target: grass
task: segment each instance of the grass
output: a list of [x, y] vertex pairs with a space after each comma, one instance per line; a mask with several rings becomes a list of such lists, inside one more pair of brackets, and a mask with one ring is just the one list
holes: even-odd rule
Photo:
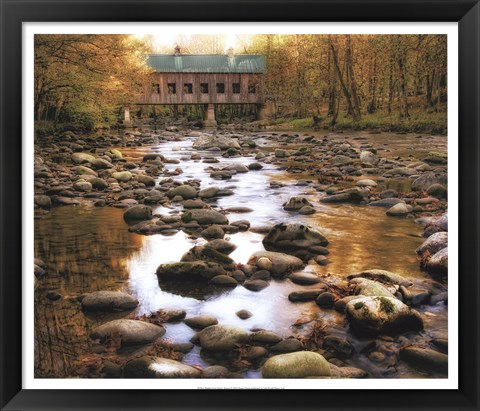
[[[383, 112], [379, 112], [372, 114], [364, 114], [360, 120], [356, 121], [342, 114], [338, 118], [334, 130], [358, 130], [403, 132], [416, 133], [441, 134], [446, 134], [447, 130], [447, 112], [439, 112], [411, 111], [409, 119], [400, 119], [397, 113], [393, 114], [388, 114]], [[281, 130], [292, 130], [299, 131], [312, 129], [314, 123], [311, 116], [306, 118], [278, 118], [273, 120], [265, 121], [264, 125]], [[330, 129], [331, 122], [331, 118], [329, 117], [323, 119], [319, 125], [320, 129]]]

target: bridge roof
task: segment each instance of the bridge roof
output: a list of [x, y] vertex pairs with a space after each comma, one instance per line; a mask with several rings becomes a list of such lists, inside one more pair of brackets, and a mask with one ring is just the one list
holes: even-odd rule
[[148, 65], [157, 72], [170, 73], [265, 73], [266, 67], [264, 56], [260, 55], [246, 54], [230, 56], [224, 55], [163, 55], [157, 54], [155, 55], [150, 55], [147, 60]]

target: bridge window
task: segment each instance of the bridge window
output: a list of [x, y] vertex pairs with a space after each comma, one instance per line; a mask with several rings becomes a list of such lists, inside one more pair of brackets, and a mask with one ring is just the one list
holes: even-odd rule
[[248, 93], [251, 94], [255, 94], [256, 92], [256, 84], [249, 84], [248, 87]]
[[240, 83], [232, 83], [232, 88], [233, 94], [240, 94]]
[[152, 93], [155, 94], [160, 94], [160, 84], [152, 84]]
[[200, 92], [203, 94], [208, 94], [209, 92], [209, 84], [207, 83], [201, 83], [200, 86]]
[[216, 83], [216, 93], [222, 94], [225, 93], [225, 84], [223, 83]]
[[184, 83], [184, 87], [183, 89], [185, 94], [192, 94], [193, 92], [193, 90], [192, 83]]
[[168, 94], [176, 94], [176, 83], [168, 83]]

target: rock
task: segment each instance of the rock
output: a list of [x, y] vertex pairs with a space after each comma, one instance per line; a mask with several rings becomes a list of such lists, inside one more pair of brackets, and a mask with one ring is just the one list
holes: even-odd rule
[[320, 282], [320, 278], [317, 275], [309, 273], [301, 272], [296, 272], [291, 274], [290, 274], [288, 278], [294, 283], [296, 284], [303, 285], [309, 285], [316, 284]]
[[424, 266], [425, 270], [431, 273], [446, 274], [448, 270], [448, 247], [445, 247], [436, 253], [427, 260]]
[[398, 203], [386, 211], [386, 215], [391, 216], [397, 216], [397, 217], [401, 216], [405, 216], [410, 212], [412, 211], [412, 207], [404, 203]]
[[393, 335], [408, 331], [419, 331], [423, 329], [423, 321], [419, 313], [406, 305], [397, 299], [390, 297], [377, 297], [363, 297], [350, 301], [346, 306], [346, 314], [352, 330], [361, 335], [366, 335], [389, 334]]
[[267, 330], [256, 331], [252, 336], [252, 341], [257, 343], [270, 345], [272, 344], [276, 344], [282, 341], [282, 337], [271, 331]]
[[120, 311], [132, 309], [138, 306], [139, 303], [137, 299], [128, 294], [118, 291], [98, 291], [86, 295], [82, 300], [82, 309], [90, 311]]
[[212, 225], [201, 231], [201, 236], [206, 239], [223, 239], [224, 235], [225, 235], [224, 231], [221, 226], [216, 225]]
[[90, 192], [92, 189], [92, 184], [88, 182], [84, 181], [78, 181], [74, 184], [73, 188], [78, 191], [85, 192]]
[[237, 173], [247, 173], [249, 170], [249, 168], [243, 164], [236, 163], [225, 166], [227, 167], [224, 168], [231, 171], [235, 171]]
[[124, 368], [124, 378], [200, 378], [202, 374], [200, 370], [196, 368], [171, 359], [149, 356], [145, 356], [129, 361]]
[[298, 340], [294, 338], [290, 338], [283, 340], [276, 344], [269, 349], [273, 352], [291, 352], [300, 351], [304, 349], [304, 347], [302, 343]]
[[248, 333], [241, 328], [225, 325], [213, 325], [204, 329], [199, 336], [199, 341], [202, 348], [207, 350], [216, 351], [230, 351], [245, 343], [248, 338]]
[[269, 286], [269, 283], [263, 280], [257, 279], [252, 279], [254, 280], [249, 280], [244, 282], [243, 286], [247, 289], [251, 291], [257, 292], [260, 291]]
[[253, 315], [250, 311], [246, 310], [240, 310], [235, 313], [240, 319], [244, 319], [244, 320], [252, 317]]
[[448, 247], [448, 232], [437, 232], [429, 237], [423, 244], [416, 249], [417, 254], [421, 256], [427, 252], [431, 255], [435, 254], [442, 249]]
[[330, 363], [331, 376], [335, 378], [364, 378], [368, 377], [368, 373], [365, 371], [357, 368], [351, 367], [338, 367], [335, 365]]
[[400, 285], [407, 287], [412, 285], [412, 282], [400, 275], [385, 270], [375, 269], [372, 269], [348, 275], [346, 278], [350, 280], [354, 278], [364, 278], [385, 283]]
[[315, 213], [317, 211], [311, 206], [304, 206], [297, 212], [301, 215], [311, 215]]
[[351, 158], [344, 155], [336, 155], [331, 161], [332, 166], [344, 166], [349, 165], [353, 163], [353, 161]]
[[122, 345], [130, 345], [151, 343], [166, 333], [164, 327], [141, 321], [126, 319], [120, 319], [108, 322], [94, 329], [90, 337], [93, 339], [120, 338]]
[[428, 290], [416, 288], [417, 287], [409, 287], [399, 286], [399, 290], [402, 296], [402, 301], [411, 306], [419, 306], [428, 303], [430, 299], [430, 294]]
[[226, 216], [214, 210], [206, 209], [193, 209], [186, 212], [182, 214], [182, 221], [187, 222], [194, 220], [198, 222], [199, 224], [204, 225], [215, 224], [226, 225], [228, 224], [228, 220]]
[[213, 148], [218, 148], [222, 150], [226, 150], [230, 148], [240, 149], [241, 148], [238, 141], [223, 135], [207, 134], [203, 134], [197, 137], [192, 146], [193, 148], [197, 149], [201, 149], [203, 150]]
[[177, 309], [163, 309], [156, 312], [155, 315], [161, 318], [162, 322], [170, 323], [173, 322], [178, 322], [182, 320], [186, 317], [186, 312], [185, 310]]
[[221, 253], [210, 247], [208, 243], [203, 246], [196, 246], [192, 247], [189, 251], [182, 256], [181, 262], [201, 261], [215, 263], [220, 265], [227, 269], [232, 269], [234, 261], [229, 257], [225, 254]]
[[284, 149], [275, 149], [275, 150], [274, 154], [276, 158], [285, 158], [290, 156], [290, 152]]
[[71, 157], [72, 161], [77, 164], [89, 163], [96, 159], [95, 158], [95, 157], [89, 154], [85, 153], [73, 153]]
[[305, 206], [312, 206], [312, 205], [306, 198], [297, 196], [295, 197], [291, 197], [288, 202], [283, 204], [283, 206], [284, 210], [291, 211], [298, 211]]
[[52, 301], [56, 301], [62, 298], [62, 295], [56, 291], [48, 291], [46, 295], [46, 298]]
[[395, 190], [391, 189], [387, 189], [387, 190], [382, 191], [379, 195], [381, 199], [393, 198], [398, 197], [398, 192]]
[[357, 181], [356, 186], [363, 187], [376, 187], [377, 185], [378, 184], [374, 181], [370, 179], [362, 179]]
[[166, 264], [161, 264], [157, 269], [156, 273], [159, 279], [159, 280], [188, 281], [197, 281], [206, 282], [218, 275], [226, 274], [224, 268], [220, 265], [216, 263], [200, 261], [191, 261], [189, 262], [182, 262]]
[[348, 357], [352, 355], [354, 351], [354, 348], [350, 342], [346, 339], [338, 336], [332, 335], [327, 335], [323, 341], [323, 348], [329, 350], [334, 351], [337, 355]]
[[252, 274], [251, 277], [252, 280], [260, 280], [269, 281], [271, 278], [270, 272], [267, 270], [259, 270]]
[[[298, 224], [287, 224], [281, 223], [274, 226], [264, 238], [262, 242], [266, 250], [271, 251], [277, 251], [284, 252], [288, 254], [296, 255], [297, 251], [309, 251], [316, 246], [328, 246], [328, 241], [321, 233], [309, 226]], [[302, 256], [307, 260], [307, 255]]]
[[321, 376], [331, 376], [330, 366], [323, 356], [317, 353], [306, 351], [285, 354], [277, 355], [270, 358], [266, 361], [262, 368], [262, 374], [263, 378], [301, 378]]
[[122, 171], [124, 172], [116, 172], [112, 173], [112, 177], [118, 181], [123, 182], [127, 182], [131, 180], [133, 176], [131, 172], [127, 171]]
[[243, 358], [251, 362], [257, 361], [261, 359], [266, 356], [268, 352], [264, 347], [256, 346], [251, 346], [247, 348], [246, 349], [243, 355]]
[[123, 370], [121, 366], [110, 361], [106, 361], [102, 369], [102, 372], [105, 376], [105, 378], [121, 378], [122, 376]]
[[360, 162], [363, 164], [367, 164], [374, 165], [378, 164], [379, 160], [375, 154], [369, 151], [362, 151], [360, 154]]
[[258, 251], [251, 256], [247, 264], [256, 265], [257, 261], [262, 258], [266, 258], [272, 262], [272, 266], [269, 270], [272, 276], [276, 278], [280, 278], [285, 276], [292, 271], [299, 268], [303, 266], [303, 262], [299, 258], [286, 254], [276, 252], [266, 251]]
[[248, 166], [249, 170], [258, 171], [256, 170], [261, 170], [263, 167], [263, 165], [257, 162], [253, 162], [255, 163], [250, 163]]
[[138, 174], [137, 176], [136, 174], [135, 180], [143, 184], [147, 187], [151, 187], [155, 186], [155, 179], [149, 176], [142, 174]]
[[75, 174], [80, 175], [86, 175], [97, 176], [97, 173], [93, 170], [90, 168], [83, 166], [78, 166], [74, 168], [74, 170]]
[[45, 209], [50, 209], [52, 205], [52, 202], [50, 197], [46, 195], [35, 195], [34, 198], [34, 203], [39, 207]]
[[108, 169], [113, 167], [113, 164], [112, 164], [108, 161], [102, 158], [97, 158], [93, 160], [90, 163], [94, 169]]
[[335, 302], [335, 298], [333, 294], [329, 292], [324, 292], [320, 294], [319, 295], [315, 301], [318, 306], [324, 308], [332, 308]]
[[202, 315], [200, 316], [192, 317], [184, 319], [184, 323], [190, 327], [196, 329], [203, 329], [210, 326], [218, 324], [218, 320], [214, 317], [210, 315]]
[[412, 346], [405, 347], [400, 350], [400, 359], [406, 362], [414, 368], [418, 368], [425, 369], [429, 371], [438, 371], [444, 373], [448, 373], [448, 355], [426, 348]]
[[119, 160], [123, 158], [122, 152], [117, 149], [110, 149], [104, 153], [106, 154], [106, 155], [113, 159]]
[[405, 203], [406, 202], [402, 200], [397, 198], [385, 198], [385, 199], [374, 201], [369, 203], [368, 205], [371, 206], [375, 206], [379, 207], [390, 208], [397, 204], [401, 203]]
[[162, 154], [158, 153], [147, 153], [149, 154], [145, 154], [143, 158], [143, 162], [155, 160], [160, 159], [158, 160], [165, 161], [165, 157]]
[[217, 187], [209, 187], [198, 192], [198, 196], [201, 198], [206, 198], [206, 199], [215, 197], [217, 194], [219, 190]]
[[323, 203], [341, 203], [348, 202], [357, 203], [363, 201], [365, 201], [368, 196], [369, 192], [368, 188], [355, 187], [355, 188], [345, 190], [341, 192], [321, 198], [320, 201]]
[[197, 197], [197, 191], [194, 187], [187, 185], [181, 185], [169, 191], [168, 191], [166, 195], [171, 199], [172, 199], [177, 196], [181, 196], [184, 199], [192, 199], [196, 197]]
[[229, 370], [226, 367], [218, 365], [213, 365], [215, 366], [210, 366], [206, 368], [202, 371], [202, 377], [211, 379], [228, 378], [230, 374]]
[[185, 209], [200, 209], [205, 208], [208, 206], [201, 200], [194, 200], [190, 199], [189, 200], [185, 200], [182, 204]]
[[447, 188], [444, 186], [440, 184], [433, 184], [427, 188], [427, 194], [428, 194], [436, 198], [441, 199], [447, 198]]
[[209, 285], [210, 284], [222, 287], [235, 287], [238, 285], [237, 281], [233, 278], [227, 275], [219, 275], [214, 277], [209, 281]]
[[268, 270], [272, 269], [273, 265], [271, 260], [269, 258], [265, 257], [261, 257], [257, 259], [256, 263], [257, 267], [263, 270]]
[[221, 239], [216, 239], [208, 242], [207, 246], [223, 254], [228, 255], [234, 251], [237, 247], [236, 245], [228, 241]]
[[349, 286], [353, 289], [353, 293], [356, 295], [371, 296], [377, 296], [394, 297], [392, 292], [381, 283], [364, 278], [354, 278], [349, 282]]
[[294, 302], [299, 302], [312, 301], [316, 299], [323, 291], [324, 293], [324, 289], [320, 289], [316, 290], [295, 291], [289, 294], [288, 297], [289, 301]]
[[432, 172], [426, 172], [412, 182], [412, 190], [417, 191], [426, 190], [434, 184], [438, 184], [442, 185], [446, 187], [447, 185], [447, 173], [442, 172], [438, 173]]
[[108, 183], [104, 180], [100, 178], [93, 178], [89, 181], [93, 188], [97, 190], [103, 190], [109, 187]]
[[334, 304], [334, 309], [339, 312], [341, 313], [345, 313], [346, 306], [348, 303], [349, 302], [356, 299], [362, 298], [364, 296], [358, 296], [352, 295], [354, 296], [347, 296], [337, 300]]
[[148, 206], [142, 205], [133, 205], [125, 211], [123, 217], [125, 221], [137, 220], [151, 220], [152, 218], [152, 208]]

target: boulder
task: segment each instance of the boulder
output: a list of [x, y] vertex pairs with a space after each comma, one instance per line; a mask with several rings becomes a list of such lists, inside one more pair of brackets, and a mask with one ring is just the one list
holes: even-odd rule
[[276, 278], [286, 277], [285, 276], [292, 271], [302, 267], [303, 265], [303, 261], [296, 257], [287, 254], [275, 252], [267, 251], [258, 251], [253, 254], [249, 259], [248, 264], [252, 265], [256, 265], [256, 262], [262, 258], [267, 258], [272, 264], [269, 270], [272, 276]]
[[190, 262], [180, 262], [176, 263], [162, 264], [157, 268], [156, 273], [159, 280], [185, 281], [197, 281], [206, 282], [218, 275], [222, 275], [227, 274], [221, 265], [212, 262], [196, 261], [192, 261]]
[[356, 182], [356, 186], [363, 187], [376, 187], [377, 185], [378, 184], [374, 181], [370, 179], [361, 179]]
[[357, 203], [365, 200], [368, 196], [369, 190], [365, 188], [356, 187], [354, 188], [345, 190], [341, 192], [331, 195], [323, 197], [319, 200], [323, 203], [341, 203], [348, 202]]
[[96, 159], [95, 158], [95, 157], [89, 154], [85, 153], [73, 153], [71, 157], [72, 161], [77, 164], [89, 163]]
[[344, 155], [336, 155], [331, 161], [331, 165], [334, 166], [344, 166], [349, 165], [353, 163], [353, 161], [351, 158]]
[[140, 220], [151, 220], [152, 218], [152, 208], [148, 206], [142, 205], [134, 205], [130, 207], [124, 212], [124, 213], [123, 217], [125, 221]]
[[266, 361], [262, 368], [262, 374], [263, 378], [291, 378], [322, 377], [331, 375], [329, 363], [325, 359], [323, 356], [317, 353], [306, 351], [301, 351], [292, 353], [277, 355], [270, 358]]
[[427, 188], [427, 194], [428, 194], [436, 198], [441, 199], [447, 198], [447, 196], [448, 192], [446, 187], [441, 184], [435, 183], [437, 184], [433, 184]]
[[296, 272], [291, 274], [290, 274], [288, 278], [294, 283], [296, 284], [303, 285], [309, 285], [316, 284], [320, 282], [320, 278], [315, 274], [311, 273], [300, 272]]
[[437, 252], [426, 261], [424, 265], [425, 270], [431, 273], [444, 274], [448, 273], [448, 247], [446, 247]]
[[398, 274], [390, 272], [385, 270], [375, 269], [371, 269], [351, 274], [347, 276], [347, 279], [360, 278], [365, 278], [376, 281], [380, 281], [384, 283], [388, 283], [392, 284], [405, 286], [407, 287], [412, 285], [411, 281]]
[[228, 137], [223, 135], [209, 134], [202, 134], [196, 138], [192, 146], [194, 148], [203, 150], [213, 148], [218, 148], [222, 150], [226, 150], [230, 148], [240, 149], [241, 148], [237, 140]]
[[126, 319], [121, 319], [108, 322], [94, 329], [90, 336], [93, 339], [120, 338], [122, 345], [127, 345], [146, 344], [154, 341], [165, 334], [165, 330], [164, 327], [141, 321]]
[[360, 154], [360, 162], [363, 164], [375, 165], [378, 164], [379, 160], [377, 156], [373, 153], [369, 151], [362, 151]]
[[376, 281], [370, 280], [366, 278], [357, 277], [359, 278], [354, 278], [349, 281], [349, 285], [355, 295], [372, 296], [377, 296], [394, 297], [392, 292], [382, 284]]
[[137, 176], [136, 174], [135, 180], [143, 184], [147, 187], [151, 187], [155, 186], [155, 179], [151, 177], [144, 174], [138, 174]]
[[82, 308], [87, 311], [120, 311], [132, 309], [138, 306], [139, 303], [137, 299], [128, 294], [118, 291], [97, 291], [87, 294], [82, 300]]
[[108, 161], [106, 159], [100, 158], [96, 158], [90, 162], [91, 166], [95, 169], [108, 169], [113, 167], [113, 164], [112, 164]]
[[283, 206], [284, 210], [291, 211], [298, 211], [302, 208], [306, 206], [312, 206], [312, 205], [306, 198], [297, 196], [295, 197], [291, 197], [288, 202], [283, 204]]
[[34, 198], [34, 203], [39, 207], [45, 209], [50, 209], [52, 205], [52, 202], [50, 197], [46, 195], [35, 195]]
[[409, 331], [419, 331], [423, 329], [423, 321], [419, 313], [406, 305], [397, 299], [392, 297], [384, 297], [374, 296], [355, 299], [347, 303], [346, 308], [346, 316], [352, 330], [360, 335], [369, 335], [386, 334], [393, 335]]
[[112, 173], [112, 177], [118, 181], [123, 182], [127, 182], [131, 180], [133, 176], [131, 172], [127, 171], [122, 171], [124, 172], [116, 172]]
[[386, 211], [386, 215], [400, 217], [408, 215], [408, 213], [412, 211], [412, 207], [404, 203], [398, 203]]
[[181, 185], [167, 192], [167, 196], [171, 199], [177, 196], [181, 196], [184, 199], [192, 199], [196, 197], [197, 197], [197, 191], [194, 187], [187, 185]]
[[201, 378], [202, 371], [196, 368], [171, 359], [149, 356], [146, 356], [130, 360], [124, 367], [124, 378]]
[[442, 249], [448, 247], [448, 232], [437, 232], [427, 238], [427, 240], [423, 242], [421, 246], [416, 249], [417, 254], [421, 256], [427, 252], [431, 255], [435, 254]]
[[412, 190], [419, 191], [423, 190], [427, 190], [428, 188], [434, 184], [439, 184], [445, 187], [447, 186], [447, 173], [443, 172], [438, 173], [432, 172], [426, 172], [412, 182]]
[[217, 224], [224, 225], [228, 224], [228, 220], [226, 216], [222, 214], [217, 211], [209, 209], [194, 209], [187, 211], [182, 214], [182, 221], [187, 222], [187, 223], [193, 220], [197, 221], [199, 224], [204, 225]]
[[400, 359], [406, 362], [410, 365], [415, 368], [425, 369], [429, 371], [437, 371], [447, 373], [448, 369], [448, 355], [431, 349], [412, 346], [401, 348], [400, 353]]
[[371, 202], [367, 205], [371, 206], [375, 206], [379, 207], [390, 208], [397, 204], [401, 203], [405, 203], [406, 202], [398, 198], [385, 198], [383, 199]]
[[230, 351], [244, 344], [248, 340], [249, 334], [241, 328], [225, 325], [213, 325], [206, 328], [200, 333], [199, 338], [200, 346], [204, 349], [212, 351]]
[[[315, 246], [321, 246], [323, 247], [328, 245], [328, 240], [318, 231], [309, 226], [298, 224], [287, 224], [281, 223], [274, 226], [264, 238], [262, 242], [266, 250], [271, 251], [277, 251], [284, 252], [288, 254], [296, 255], [296, 251], [311, 251], [314, 255], [319, 254], [314, 251]], [[308, 257], [304, 255], [303, 256], [306, 260]]]
[[184, 323], [187, 325], [192, 328], [201, 330], [207, 327], [218, 324], [218, 320], [213, 316], [209, 315], [202, 315], [200, 316], [185, 318]]
[[92, 189], [92, 184], [86, 181], [78, 181], [74, 184], [73, 188], [78, 191], [85, 192], [90, 192]]

